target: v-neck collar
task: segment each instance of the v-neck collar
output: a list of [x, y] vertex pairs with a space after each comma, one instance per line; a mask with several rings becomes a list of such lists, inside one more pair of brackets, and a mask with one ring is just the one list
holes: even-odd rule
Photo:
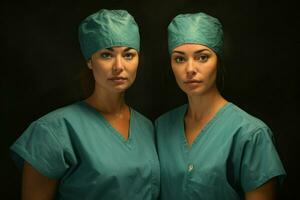
[[188, 104], [185, 104], [181, 110], [181, 112], [179, 117], [180, 123], [179, 121], [180, 127], [179, 131], [184, 145], [184, 149], [187, 151], [191, 151], [192, 150], [194, 145], [195, 145], [207, 134], [207, 130], [214, 125], [217, 120], [219, 119], [222, 114], [232, 103], [228, 102], [226, 104], [221, 107], [213, 117], [212, 119], [207, 122], [205, 126], [201, 129], [200, 133], [199, 133], [191, 144], [188, 143], [185, 134], [185, 129], [184, 118], [188, 108]]
[[129, 108], [130, 116], [129, 122], [128, 135], [127, 141], [126, 138], [124, 136], [111, 125], [108, 120], [106, 120], [104, 116], [101, 113], [84, 101], [80, 101], [79, 104], [83, 105], [86, 108], [92, 112], [98, 117], [101, 119], [101, 120], [110, 131], [111, 131], [112, 135], [123, 143], [124, 143], [128, 145], [132, 142], [132, 137], [133, 132], [131, 128], [132, 127], [134, 114], [134, 113], [130, 106]]

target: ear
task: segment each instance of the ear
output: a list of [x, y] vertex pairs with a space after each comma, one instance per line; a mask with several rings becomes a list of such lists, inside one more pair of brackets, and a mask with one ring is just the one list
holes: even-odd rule
[[89, 69], [92, 69], [91, 59], [90, 58], [87, 62], [87, 65]]

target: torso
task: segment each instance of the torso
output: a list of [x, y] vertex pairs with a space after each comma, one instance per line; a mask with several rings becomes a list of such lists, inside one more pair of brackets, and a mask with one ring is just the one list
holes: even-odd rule
[[115, 104], [115, 108], [121, 107], [117, 110], [113, 109], [108, 109], [108, 107], [111, 107], [111, 104], [106, 104], [98, 103], [102, 101], [98, 101], [92, 96], [83, 101], [85, 102], [85, 103], [93, 108], [101, 114], [105, 119], [117, 132], [119, 134], [126, 140], [128, 140], [129, 136], [130, 120], [130, 111], [129, 107], [124, 103], [126, 102], [121, 101], [120, 104]]
[[105, 114], [101, 113], [106, 120], [110, 123], [112, 127], [118, 131], [125, 139], [126, 140], [128, 140], [129, 135], [130, 119], [130, 112], [128, 106], [127, 109], [122, 113], [118, 115], [112, 114]]
[[184, 122], [185, 128], [184, 126], [185, 135], [187, 142], [189, 145], [193, 145], [192, 144], [195, 139], [201, 132], [201, 131], [206, 124], [208, 122], [198, 122], [194, 120], [190, 119], [186, 117], [185, 118]]
[[[238, 200], [243, 199], [243, 191], [248, 190], [256, 186], [261, 182], [265, 181], [269, 177], [285, 173], [276, 151], [272, 144], [268, 129], [264, 123], [248, 114], [229, 102], [207, 123], [199, 125], [185, 121], [184, 117], [187, 110], [187, 105], [182, 106], [163, 115], [156, 120], [157, 146], [160, 160], [161, 170], [161, 200], [176, 199], [186, 199], [190, 200], [203, 199], [217, 200], [221, 199], [226, 200]], [[271, 167], [268, 163], [273, 163]]]
[[211, 108], [207, 108], [212, 111], [207, 113], [209, 114], [203, 115], [198, 119], [193, 118], [193, 117], [189, 112], [191, 108], [189, 109], [185, 115], [184, 120], [184, 130], [186, 139], [188, 144], [191, 146], [193, 142], [201, 132], [202, 130], [209, 122], [215, 115], [227, 102], [226, 100], [222, 98], [219, 102], [211, 106]]
[[[157, 198], [159, 190], [159, 164], [154, 142], [153, 127], [151, 121], [132, 109], [128, 109], [129, 114], [126, 118], [126, 123], [122, 124], [118, 121], [111, 120], [109, 121], [95, 109], [84, 102], [79, 102], [52, 112], [43, 117], [32, 124], [18, 141], [13, 145], [12, 150], [18, 154], [22, 154], [26, 153], [26, 159], [30, 159], [31, 163], [35, 163], [48, 177], [57, 177], [60, 181], [58, 189], [58, 199], [101, 199], [105, 200], [118, 199], [128, 199], [137, 200], [142, 199], [153, 200]], [[30, 147], [26, 144], [31, 143]], [[126, 136], [127, 132], [127, 139], [122, 135]]]

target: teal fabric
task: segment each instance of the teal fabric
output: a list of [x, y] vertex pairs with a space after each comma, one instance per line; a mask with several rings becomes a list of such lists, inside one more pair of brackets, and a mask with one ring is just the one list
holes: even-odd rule
[[142, 200], [140, 199], [152, 200], [157, 199], [160, 183], [160, 177], [159, 164], [154, 142], [154, 129], [152, 123], [146, 118], [131, 108], [130, 129], [128, 141], [113, 128], [105, 118], [94, 109], [84, 102], [78, 102], [71, 105], [52, 112], [32, 123], [29, 127], [11, 147], [13, 157], [21, 169], [24, 159], [42, 174], [51, 178], [60, 179], [56, 199], [63, 200], [111, 200], [115, 199]]
[[79, 40], [82, 52], [86, 60], [90, 58], [92, 54], [101, 49], [105, 48], [109, 48], [115, 46], [125, 46], [133, 48], [139, 51], [140, 47], [140, 40], [139, 29], [137, 24], [134, 19], [127, 11], [123, 10], [110, 10], [102, 9], [97, 12], [89, 16], [83, 20], [79, 26]]
[[261, 121], [253, 117], [231, 103], [227, 103], [204, 128], [196, 138], [191, 146], [187, 143], [184, 132], [184, 116], [187, 110], [187, 105], [184, 105], [169, 112], [158, 118], [155, 123], [158, 151], [161, 169], [161, 200], [242, 200], [245, 192], [251, 191], [264, 183], [273, 177], [279, 177], [280, 181], [284, 177], [285, 171], [273, 143], [273, 137], [269, 128]]
[[204, 13], [200, 12], [199, 13], [189, 14], [181, 14], [176, 16], [171, 22], [168, 27], [168, 45], [169, 53], [171, 54], [174, 48], [183, 44], [189, 43], [200, 44], [204, 45], [215, 51], [216, 54], [222, 55], [223, 45], [223, 33], [222, 26], [218, 19]]

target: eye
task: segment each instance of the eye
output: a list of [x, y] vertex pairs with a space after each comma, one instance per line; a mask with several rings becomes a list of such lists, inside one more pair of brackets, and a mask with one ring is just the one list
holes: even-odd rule
[[174, 59], [175, 62], [178, 63], [183, 63], [185, 60], [186, 59], [182, 56], [176, 56]]
[[127, 60], [132, 60], [134, 56], [134, 54], [129, 52], [127, 53], [125, 53], [123, 57]]
[[196, 56], [196, 60], [200, 61], [201, 62], [206, 62], [208, 60], [209, 56], [205, 54], [200, 54]]
[[100, 54], [100, 57], [104, 59], [108, 59], [112, 57], [112, 54], [107, 52], [104, 52]]

